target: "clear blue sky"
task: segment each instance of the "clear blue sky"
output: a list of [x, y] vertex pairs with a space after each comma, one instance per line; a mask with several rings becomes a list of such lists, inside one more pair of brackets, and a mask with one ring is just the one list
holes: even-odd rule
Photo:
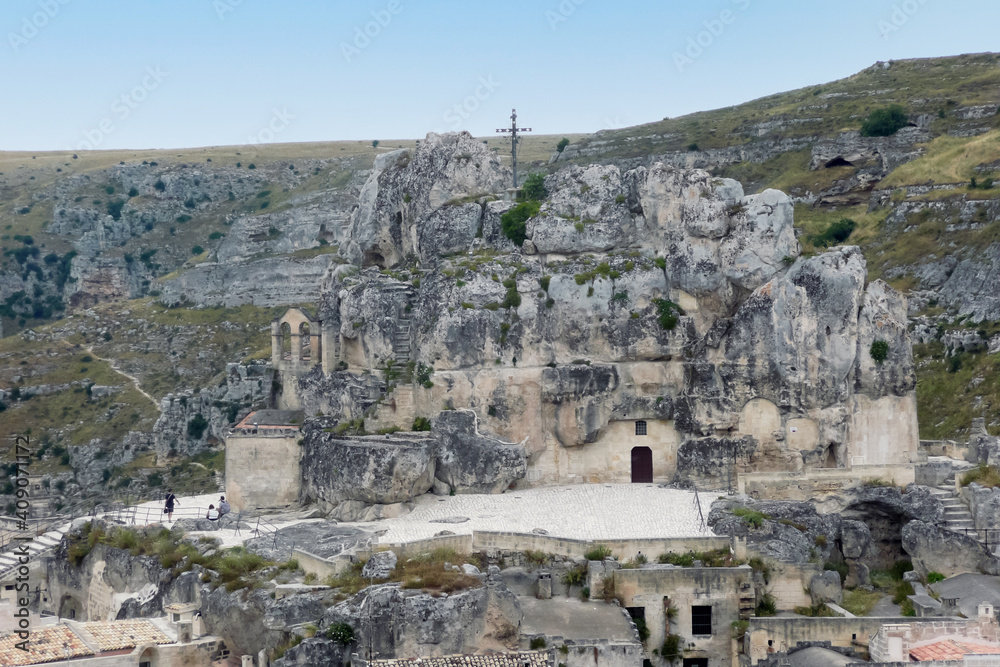
[[[516, 105], [522, 124], [546, 134], [585, 132], [637, 124], [742, 102], [769, 94], [841, 78], [882, 60], [999, 50], [1000, 5], [994, 0], [707, 0], [514, 0], [502, 3], [449, 0], [282, 0], [5, 0], [0, 6], [0, 77], [4, 97], [0, 112], [0, 150], [79, 149], [89, 142], [100, 148], [165, 148], [249, 143], [250, 139], [287, 142], [328, 140], [418, 138], [432, 130], [466, 129], [480, 136], [504, 125]], [[675, 59], [700, 37], [705, 49], [680, 67]], [[356, 39], [366, 27], [373, 38]]]

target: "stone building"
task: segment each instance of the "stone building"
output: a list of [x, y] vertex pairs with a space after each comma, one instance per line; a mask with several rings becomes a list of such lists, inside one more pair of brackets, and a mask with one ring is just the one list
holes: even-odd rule
[[589, 567], [588, 578], [592, 598], [606, 595], [608, 586], [613, 587], [613, 594], [635, 619], [642, 619], [649, 632], [648, 647], [662, 647], [669, 636], [679, 637], [679, 649], [683, 651], [683, 664], [688, 667], [729, 667], [736, 664], [735, 646], [732, 637], [732, 623], [747, 619], [753, 612], [756, 600], [752, 569], [745, 565], [737, 567], [680, 567], [669, 565], [655, 565], [623, 570], [616, 562], [606, 561], [602, 563], [592, 562]]
[[299, 502], [301, 482], [300, 462], [302, 449], [300, 444], [303, 415], [302, 411], [280, 410], [262, 410], [251, 413], [225, 434], [226, 495], [234, 511], [284, 507]]

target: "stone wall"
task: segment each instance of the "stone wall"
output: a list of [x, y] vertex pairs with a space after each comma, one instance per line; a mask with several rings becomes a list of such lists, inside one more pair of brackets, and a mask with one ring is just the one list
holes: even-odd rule
[[894, 485], [903, 487], [915, 481], [914, 466], [906, 464], [887, 465], [858, 466], [851, 469], [847, 468], [815, 469], [798, 473], [778, 472], [770, 473], [760, 472], [739, 474], [738, 481], [739, 492], [761, 498], [799, 501], [820, 500], [827, 496], [840, 493], [845, 487], [867, 479], [880, 479], [892, 482]]
[[652, 560], [664, 553], [686, 553], [690, 551], [703, 552], [730, 547], [730, 539], [724, 536], [716, 537], [667, 538], [659, 539], [579, 540], [526, 533], [482, 531], [474, 531], [472, 538], [472, 546], [475, 551], [481, 550], [503, 552], [512, 552], [539, 551], [549, 554], [574, 558], [581, 557], [598, 546], [605, 546], [622, 561], [633, 559], [640, 552]]
[[301, 488], [301, 465], [302, 447], [298, 444], [301, 436], [297, 429], [286, 429], [289, 433], [271, 435], [262, 429], [251, 435], [231, 430], [226, 438], [225, 462], [226, 468], [226, 495], [234, 511], [246, 511], [258, 508], [284, 507], [298, 502]]
[[811, 563], [790, 563], [773, 561], [769, 561], [771, 571], [764, 589], [774, 597], [778, 610], [791, 610], [799, 606], [811, 606], [812, 602], [809, 591], [810, 583], [814, 575], [823, 571], [821, 567]]
[[884, 624], [924, 623], [907, 617], [861, 617], [849, 618], [841, 617], [819, 618], [795, 617], [752, 617], [745, 636], [744, 652], [750, 656], [751, 665], [755, 665], [769, 654], [792, 650], [801, 642], [830, 641], [833, 646], [867, 649], [870, 638], [874, 636]]

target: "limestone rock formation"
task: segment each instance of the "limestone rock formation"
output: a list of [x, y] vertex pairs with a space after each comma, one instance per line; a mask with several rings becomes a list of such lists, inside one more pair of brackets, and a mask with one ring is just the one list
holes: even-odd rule
[[435, 477], [457, 493], [500, 493], [522, 478], [526, 472], [526, 460], [523, 446], [503, 442], [480, 433], [478, 427], [478, 418], [473, 411], [450, 410], [441, 412], [434, 422], [432, 431], [437, 439], [437, 459]]
[[905, 525], [902, 532], [902, 546], [911, 557], [915, 570], [924, 576], [930, 572], [939, 572], [948, 577], [967, 572], [991, 574], [1000, 574], [1000, 561], [995, 557], [989, 555], [977, 539], [922, 521], [913, 521]]
[[321, 623], [323, 628], [336, 623], [346, 623], [353, 628], [357, 646], [368, 646], [370, 641], [376, 653], [383, 657], [432, 657], [476, 652], [484, 649], [509, 650], [516, 646], [522, 615], [516, 596], [507, 590], [498, 576], [481, 587], [455, 593], [445, 597], [435, 597], [425, 593], [404, 591], [396, 584], [386, 584], [367, 588], [354, 597], [327, 610]]
[[380, 155], [376, 160], [372, 174], [360, 193], [359, 206], [351, 218], [346, 254], [354, 263], [385, 268], [394, 266], [411, 254], [425, 261], [434, 261], [441, 254], [468, 250], [474, 239], [483, 213], [482, 206], [474, 199], [501, 191], [508, 176], [498, 157], [468, 133], [438, 135], [431, 132], [416, 153], [402, 150]]
[[[569, 166], [545, 178], [548, 195], [525, 225], [526, 241], [519, 250], [496, 231], [509, 202], [480, 202], [500, 190], [502, 171], [494, 156], [466, 135], [432, 135], [415, 151], [382, 155], [363, 190], [342, 254], [355, 265], [330, 272], [319, 304], [326, 350], [334, 350], [336, 371], [301, 378], [297, 392], [308, 415], [319, 411], [346, 419], [376, 412], [385, 423], [409, 429], [414, 415], [433, 418], [445, 407], [474, 409], [485, 429], [509, 441], [523, 442], [537, 483], [589, 480], [628, 481], [631, 448], [654, 444], [654, 479], [718, 483], [739, 458], [759, 470], [801, 471], [809, 468], [909, 464], [916, 456], [915, 380], [903, 297], [882, 281], [867, 283], [867, 265], [858, 247], [837, 248], [813, 257], [799, 258], [790, 197], [774, 190], [746, 197], [740, 183], [659, 163], [625, 170], [616, 165]], [[428, 380], [406, 386], [407, 397], [390, 394], [380, 407], [373, 392], [390, 390], [400, 369], [411, 378], [424, 368]], [[632, 441], [641, 421], [658, 430], [656, 440]], [[872, 342], [886, 342], [889, 356], [880, 362], [871, 357]], [[446, 465], [429, 475], [455, 487]], [[369, 390], [346, 393], [335, 388], [362, 384]]]

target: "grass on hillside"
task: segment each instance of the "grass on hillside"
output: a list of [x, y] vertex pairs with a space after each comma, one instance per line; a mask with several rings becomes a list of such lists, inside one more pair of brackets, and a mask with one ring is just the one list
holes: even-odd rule
[[[169, 308], [149, 298], [121, 304], [104, 306], [98, 309], [103, 321], [117, 319], [117, 313], [128, 310], [127, 322], [143, 319], [155, 326], [155, 335], [137, 328], [121, 327], [111, 341], [106, 341], [93, 334], [89, 341], [100, 356], [116, 359], [123, 369], [139, 378], [143, 389], [158, 398], [184, 387], [196, 389], [218, 382], [228, 362], [270, 357], [270, 322], [285, 311], [285, 307], [265, 308], [246, 305], [235, 308]], [[151, 338], [166, 339], [166, 344], [150, 342]], [[186, 343], [170, 347], [175, 339]]]
[[967, 437], [972, 419], [981, 416], [986, 417], [987, 424], [995, 422], [1000, 408], [1000, 386], [990, 378], [996, 378], [1000, 372], [1000, 355], [962, 353], [956, 356], [948, 357], [941, 342], [914, 345], [914, 359], [918, 369], [917, 397], [921, 439], [950, 439]]
[[[843, 131], [860, 129], [863, 119], [873, 110], [897, 103], [902, 104], [909, 114], [925, 113], [935, 117], [932, 128], [935, 134], [942, 134], [959, 123], [952, 113], [955, 107], [996, 103], [996, 91], [1000, 86], [1000, 54], [973, 54], [954, 57], [893, 61], [888, 69], [876, 65], [840, 80], [765, 97], [742, 104], [619, 130], [611, 130], [600, 135], [600, 140], [608, 142], [606, 157], [633, 157], [670, 151], [683, 151], [691, 144], [697, 144], [700, 149], [720, 148], [756, 141], [753, 125], [776, 120], [805, 120], [767, 133], [766, 138], [771, 139], [835, 135]], [[924, 105], [912, 105], [911, 99], [928, 100]]]
[[983, 175], [974, 172], [976, 166], [1000, 161], [1000, 130], [993, 130], [985, 134], [969, 138], [962, 138], [945, 135], [936, 138], [926, 146], [926, 154], [921, 157], [898, 168], [879, 184], [878, 188], [886, 188], [917, 184], [947, 184], [967, 182], [975, 175], [982, 180]]

